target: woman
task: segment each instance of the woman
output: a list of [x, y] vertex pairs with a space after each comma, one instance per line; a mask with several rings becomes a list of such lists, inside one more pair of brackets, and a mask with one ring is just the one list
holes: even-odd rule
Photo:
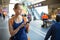
[[22, 10], [21, 6], [22, 8], [22, 4], [16, 3], [14, 7], [14, 10], [15, 14], [9, 21], [9, 30], [12, 38], [10, 39], [15, 40], [28, 40], [27, 37], [27, 33], [25, 32], [29, 30], [28, 29], [26, 30], [27, 26], [29, 29], [29, 23], [25, 23], [28, 22], [23, 18], [26, 18], [21, 16]]

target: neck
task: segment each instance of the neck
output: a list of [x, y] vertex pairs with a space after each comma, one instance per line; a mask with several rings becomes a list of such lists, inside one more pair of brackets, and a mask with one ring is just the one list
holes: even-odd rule
[[16, 19], [19, 15], [15, 15]]
[[17, 18], [22, 15], [15, 15], [15, 18]]

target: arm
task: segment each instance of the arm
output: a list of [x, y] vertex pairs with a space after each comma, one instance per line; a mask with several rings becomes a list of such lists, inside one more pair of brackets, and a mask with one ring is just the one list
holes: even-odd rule
[[29, 31], [29, 23], [26, 24], [26, 30], [28, 34]]
[[48, 39], [51, 35], [52, 34], [54, 25], [52, 25], [50, 29], [48, 31], [44, 40], [48, 40]]
[[14, 30], [12, 24], [13, 26], [13, 24], [12, 20], [9, 20], [9, 29], [11, 36], [13, 36], [19, 31], [22, 26], [25, 26], [23, 25], [19, 26], [18, 28]]
[[29, 30], [29, 23], [27, 18], [26, 17], [22, 18], [24, 19], [24, 22], [26, 27], [26, 31], [28, 34]]

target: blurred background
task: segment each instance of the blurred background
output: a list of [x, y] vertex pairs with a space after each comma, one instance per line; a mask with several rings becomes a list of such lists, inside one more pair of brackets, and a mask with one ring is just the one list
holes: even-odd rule
[[[0, 0], [0, 40], [9, 40], [10, 34], [9, 32], [8, 21], [14, 14], [13, 8], [16, 3], [22, 3], [23, 4], [22, 9], [23, 7], [23, 12], [22, 13], [26, 15], [27, 15], [27, 17], [30, 22], [30, 32], [27, 34], [30, 38], [30, 40], [44, 40], [44, 38], [52, 23], [53, 24], [54, 23], [56, 16], [56, 14], [60, 13], [60, 0]], [[42, 19], [42, 17], [45, 13], [48, 17], [48, 21], [47, 19], [45, 23]], [[3, 10], [3, 14], [2, 12]], [[44, 25], [44, 26], [43, 27], [43, 25]]]

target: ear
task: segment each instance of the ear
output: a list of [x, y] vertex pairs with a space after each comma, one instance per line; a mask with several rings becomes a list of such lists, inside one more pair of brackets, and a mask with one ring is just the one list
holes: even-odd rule
[[13, 10], [15, 11], [14, 7]]

